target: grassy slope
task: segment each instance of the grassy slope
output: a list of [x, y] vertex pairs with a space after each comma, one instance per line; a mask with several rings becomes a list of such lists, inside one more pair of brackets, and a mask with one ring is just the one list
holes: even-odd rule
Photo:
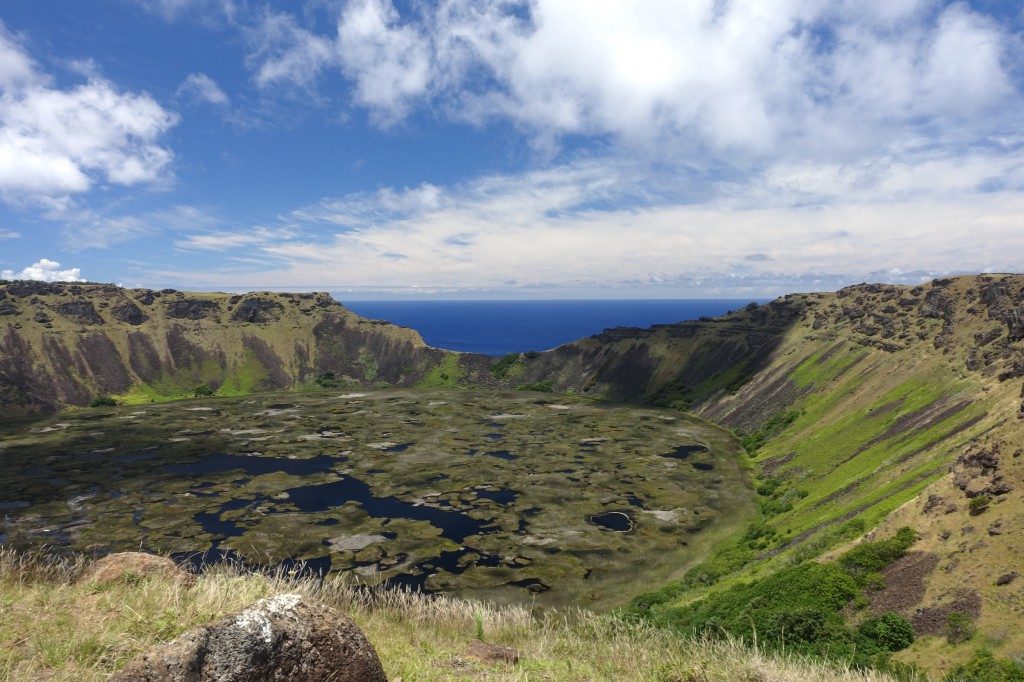
[[[1015, 447], [1024, 444], [1024, 431], [1019, 420], [1021, 381], [1004, 376], [1020, 358], [1020, 340], [1010, 340], [1006, 327], [992, 317], [982, 301], [984, 288], [1002, 278], [987, 283], [977, 278], [962, 278], [912, 291], [905, 288], [855, 288], [836, 295], [807, 296], [807, 313], [783, 337], [765, 367], [737, 391], [723, 393], [698, 406], [699, 414], [749, 433], [779, 414], [789, 417], [751, 441], [765, 443], [751, 454], [763, 486], [761, 521], [746, 537], [719, 549], [718, 566], [723, 574], [714, 586], [682, 583], [662, 592], [654, 612], [670, 616], [672, 609], [750, 579], [765, 576], [854, 539], [883, 522], [882, 536], [905, 524], [926, 531], [920, 547], [934, 550], [939, 529], [951, 530], [959, 518], [944, 518], [940, 529], [922, 514], [922, 491], [932, 484], [960, 502], [961, 514], [966, 516], [966, 500], [960, 491], [951, 492], [949, 465], [971, 443], [983, 437]], [[939, 599], [954, 584], [979, 589], [986, 597], [978, 638], [953, 650], [926, 637], [900, 658], [937, 671], [965, 659], [979, 642], [992, 645], [1002, 654], [1020, 654], [1021, 638], [1007, 633], [1006, 617], [1019, 624], [1022, 602], [1019, 590], [993, 589], [994, 575], [1010, 570], [1012, 551], [1020, 552], [1020, 491], [993, 506], [1013, 532], [972, 543], [961, 541], [959, 550], [972, 556], [946, 560], [946, 572], [936, 570], [923, 604]], [[940, 316], [924, 305], [937, 288], [950, 304]], [[1005, 279], [1013, 301], [1020, 301], [1021, 277]], [[999, 337], [980, 346], [975, 334], [998, 329]], [[876, 330], [890, 324], [885, 339]], [[941, 658], [934, 655], [938, 648], [947, 649]], [[900, 312], [882, 314], [888, 306]], [[917, 303], [899, 306], [900, 299]], [[875, 311], [884, 321], [871, 320]]]
[[[225, 568], [201, 576], [192, 587], [172, 579], [152, 577], [108, 585], [74, 582], [81, 565], [44, 569], [33, 558], [0, 551], [0, 679], [101, 680], [153, 643], [166, 641], [191, 628], [246, 607], [259, 598], [285, 592], [307, 594], [345, 612], [362, 628], [379, 653], [389, 678], [422, 681], [470, 679], [511, 680], [735, 680], [883, 682], [885, 675], [852, 672], [798, 659], [766, 655], [734, 643], [692, 641], [666, 631], [635, 624], [625, 624], [586, 612], [533, 612], [527, 607], [492, 607], [482, 603], [447, 599], [431, 599], [394, 591], [374, 599], [337, 577], [319, 588], [315, 583], [241, 575]], [[476, 635], [479, 620], [486, 641], [516, 647], [522, 654], [518, 666], [483, 664], [460, 656]]]

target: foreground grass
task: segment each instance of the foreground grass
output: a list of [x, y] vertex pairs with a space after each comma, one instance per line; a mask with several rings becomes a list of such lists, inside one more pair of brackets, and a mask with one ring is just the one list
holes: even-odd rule
[[[733, 642], [689, 639], [648, 626], [629, 624], [583, 611], [532, 612], [529, 607], [495, 607], [472, 601], [427, 597], [401, 592], [371, 593], [357, 588], [342, 577], [329, 579], [321, 586], [315, 581], [246, 574], [231, 567], [221, 567], [204, 574], [194, 582], [154, 577], [101, 585], [76, 581], [85, 563], [81, 560], [59, 561], [0, 549], [0, 680], [101, 680], [154, 643], [168, 640], [189, 629], [238, 610], [263, 597], [284, 592], [300, 592], [345, 612], [361, 627], [376, 648], [391, 679], [416, 680], [656, 680], [660, 681], [737, 680], [763, 681], [888, 680], [884, 675], [839, 669], [797, 658], [766, 654]], [[467, 660], [460, 655], [482, 626], [485, 641], [517, 647], [523, 656], [518, 666], [490, 665]]]

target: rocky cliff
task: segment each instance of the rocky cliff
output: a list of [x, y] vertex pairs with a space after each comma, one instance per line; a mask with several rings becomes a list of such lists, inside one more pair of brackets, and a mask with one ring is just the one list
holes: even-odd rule
[[409, 386], [440, 376], [446, 368], [467, 382], [484, 385], [491, 379], [488, 357], [456, 354], [428, 347], [416, 331], [359, 317], [323, 293], [287, 294], [260, 292], [243, 295], [185, 293], [172, 290], [131, 290], [104, 284], [54, 284], [19, 281], [0, 283], [0, 412], [6, 416], [59, 409], [62, 405], [85, 405], [99, 395], [115, 395], [138, 402], [193, 396], [195, 391], [232, 395], [269, 390], [356, 386]]

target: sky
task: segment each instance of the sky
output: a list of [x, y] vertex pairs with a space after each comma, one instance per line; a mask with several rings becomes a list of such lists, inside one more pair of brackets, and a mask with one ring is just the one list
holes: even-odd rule
[[332, 290], [354, 298], [554, 298], [745, 297], [830, 289], [862, 281], [913, 283], [952, 273], [1024, 271], [1024, 4], [1017, 0], [339, 0], [272, 2], [264, 0], [5, 0], [0, 7], [0, 277], [111, 282], [156, 288]]

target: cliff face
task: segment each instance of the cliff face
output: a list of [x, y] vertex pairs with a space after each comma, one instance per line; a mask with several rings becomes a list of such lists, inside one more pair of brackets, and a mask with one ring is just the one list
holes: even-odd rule
[[224, 395], [317, 386], [316, 381], [333, 386], [412, 386], [442, 365], [455, 367], [463, 380], [486, 384], [490, 360], [482, 356], [455, 354], [427, 347], [416, 331], [356, 316], [325, 294], [282, 294], [265, 292], [237, 295], [123, 289], [112, 285], [12, 282], [0, 284], [0, 410], [5, 416], [58, 409], [62, 405], [84, 405], [101, 393], [142, 401], [191, 396], [197, 387], [207, 387]]

